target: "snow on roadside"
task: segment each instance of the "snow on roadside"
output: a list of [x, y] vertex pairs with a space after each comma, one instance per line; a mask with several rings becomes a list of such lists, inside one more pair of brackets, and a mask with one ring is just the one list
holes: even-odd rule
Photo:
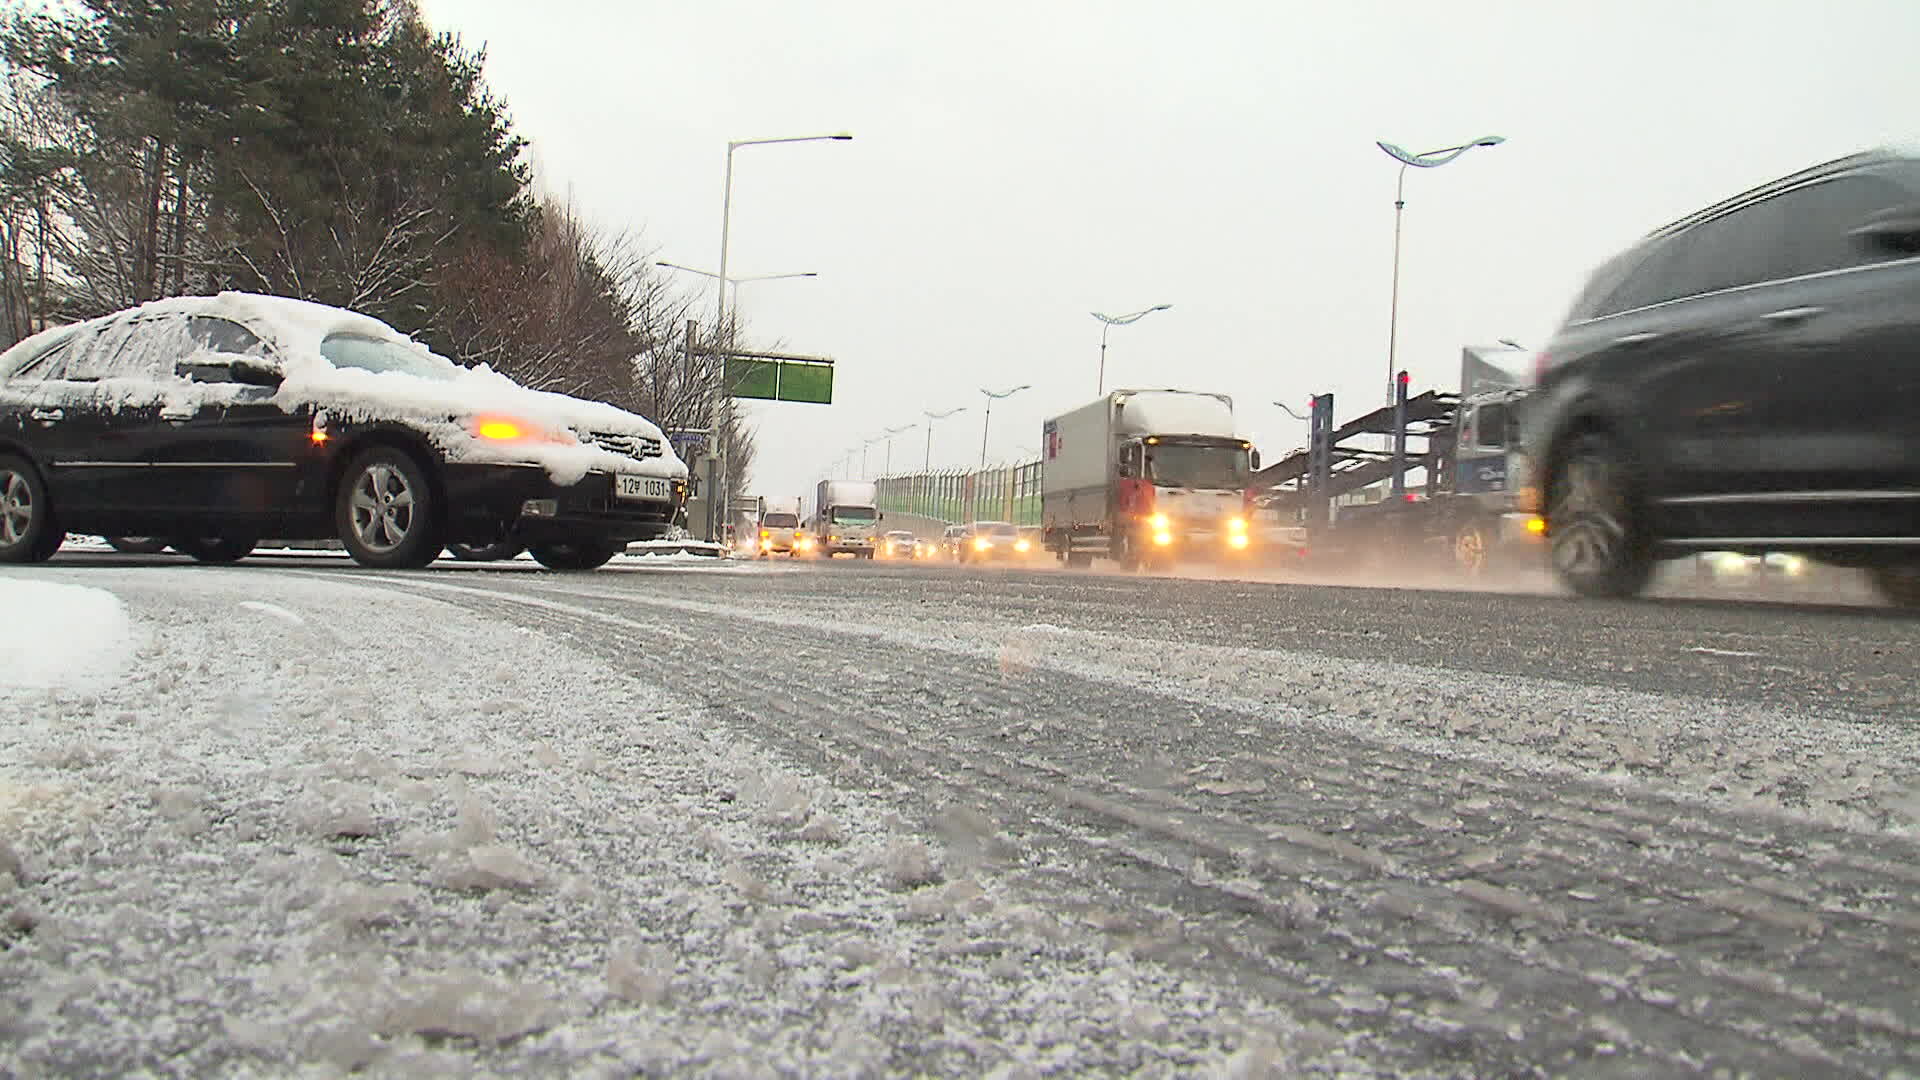
[[87, 581], [112, 587], [145, 631], [119, 682], [1, 702], [0, 747], [0, 1075], [163, 1072], [242, 1076], [365, 1070], [373, 1075], [544, 1075], [1128, 1072], [1154, 1076], [1261, 1064], [1363, 1075], [1341, 1039], [1120, 949], [913, 831], [863, 789], [781, 766], [682, 703], [538, 632], [484, 623], [437, 601], [263, 570], [150, 567], [43, 571], [41, 583]]
[[110, 680], [132, 656], [135, 642], [134, 630], [119, 599], [105, 590], [10, 576], [0, 576], [0, 701], [25, 692], [85, 688]]

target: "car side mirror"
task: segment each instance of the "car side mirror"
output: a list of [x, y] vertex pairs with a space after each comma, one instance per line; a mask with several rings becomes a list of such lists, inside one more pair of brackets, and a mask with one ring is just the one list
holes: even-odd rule
[[1261, 467], [1261, 456], [1259, 451], [1256, 449], [1250, 451], [1250, 466], [1253, 471], [1259, 471]]
[[1907, 254], [1920, 253], [1920, 203], [1885, 209], [1872, 215], [1848, 234], [1857, 242], [1871, 250]]

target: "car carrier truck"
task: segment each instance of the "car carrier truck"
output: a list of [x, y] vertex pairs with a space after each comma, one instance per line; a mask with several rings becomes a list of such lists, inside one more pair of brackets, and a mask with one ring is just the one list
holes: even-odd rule
[[1070, 566], [1087, 566], [1095, 556], [1114, 559], [1127, 569], [1184, 559], [1245, 557], [1254, 542], [1250, 522], [1252, 472], [1259, 462], [1250, 442], [1237, 435], [1231, 399], [1227, 395], [1176, 390], [1121, 390], [1044, 422], [1041, 496], [1044, 546]]
[[[1517, 451], [1518, 416], [1528, 394], [1525, 377], [1514, 369], [1522, 351], [1505, 346], [1464, 348], [1459, 393], [1432, 391], [1409, 397], [1406, 373], [1399, 374], [1395, 403], [1335, 427], [1331, 393], [1313, 398], [1309, 445], [1256, 474], [1259, 502], [1299, 521], [1308, 530], [1308, 547], [1315, 561], [1384, 568], [1451, 568], [1469, 577], [1539, 557], [1544, 524], [1537, 516], [1518, 512], [1507, 482], [1510, 456]], [[1355, 501], [1371, 488], [1383, 497], [1369, 501]], [[1409, 487], [1408, 474], [1422, 472], [1422, 485]]]

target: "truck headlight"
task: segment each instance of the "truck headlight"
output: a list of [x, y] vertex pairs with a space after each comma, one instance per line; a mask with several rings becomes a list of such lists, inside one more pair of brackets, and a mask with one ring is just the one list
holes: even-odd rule
[[1164, 533], [1168, 531], [1170, 527], [1170, 521], [1167, 515], [1163, 513], [1155, 513], [1149, 518], [1149, 523], [1156, 533]]
[[1157, 531], [1153, 537], [1154, 543], [1158, 546], [1167, 546], [1171, 544], [1173, 539], [1170, 533], [1166, 531]]
[[1249, 542], [1248, 538], [1244, 532], [1238, 532], [1231, 534], [1228, 538], [1228, 543], [1230, 547], [1237, 549], [1243, 549], [1247, 548]]
[[1019, 539], [1014, 546], [1017, 552], [1025, 553], [1029, 551], [1031, 547], [1030, 541], [1024, 539]]
[[1233, 517], [1227, 523], [1229, 533], [1236, 534], [1245, 534], [1247, 530], [1247, 522], [1245, 518], [1241, 517]]
[[990, 546], [990, 542], [984, 538], [976, 538], [973, 542], [974, 551], [983, 552], [987, 551]]

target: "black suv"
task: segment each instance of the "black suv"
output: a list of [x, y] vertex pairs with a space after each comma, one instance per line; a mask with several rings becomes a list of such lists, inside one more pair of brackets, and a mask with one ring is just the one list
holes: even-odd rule
[[1556, 572], [1583, 596], [1625, 596], [1643, 588], [1657, 559], [1702, 550], [1795, 551], [1829, 563], [1867, 568], [1890, 600], [1920, 603], [1920, 152], [1876, 151], [1805, 170], [1717, 204], [1653, 233], [1597, 271], [1540, 359], [1539, 386], [1527, 412], [1521, 497], [1544, 509]]

